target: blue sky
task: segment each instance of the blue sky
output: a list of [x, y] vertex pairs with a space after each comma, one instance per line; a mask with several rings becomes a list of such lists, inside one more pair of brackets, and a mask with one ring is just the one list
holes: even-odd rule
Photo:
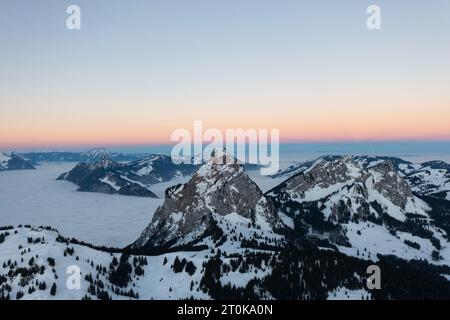
[[[439, 140], [450, 140], [450, 92], [450, 1], [314, 1], [198, 0], [186, 1], [42, 0], [38, 1], [2, 0], [0, 7], [0, 113], [0, 147], [55, 147], [64, 145], [165, 143], [173, 129], [190, 126], [194, 120], [204, 120], [210, 127], [279, 128], [285, 141]], [[82, 11], [82, 31], [70, 31], [65, 28], [66, 9], [69, 4], [78, 4]], [[382, 30], [370, 32], [366, 27], [366, 7], [375, 3], [382, 8]]]

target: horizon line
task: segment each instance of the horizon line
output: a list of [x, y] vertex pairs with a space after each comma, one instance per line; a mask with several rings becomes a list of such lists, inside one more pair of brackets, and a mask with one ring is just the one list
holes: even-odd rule
[[[125, 148], [147, 148], [170, 147], [178, 143], [176, 142], [150, 142], [148, 143], [105, 143], [83, 144], [62, 144], [40, 145], [17, 145], [11, 146], [7, 145], [3, 146], [0, 145], [0, 151], [6, 152], [4, 151], [12, 152], [16, 151], [23, 152], [53, 152], [51, 151], [59, 152], [79, 150], [87, 150], [103, 148], [106, 149]], [[280, 141], [280, 145], [291, 146], [333, 145], [368, 145], [372, 144], [376, 145], [383, 144], [402, 144], [406, 145], [417, 144], [450, 144], [450, 138], [446, 139], [412, 139], [364, 140], [289, 140]], [[206, 146], [210, 144], [210, 142], [205, 142], [201, 145]], [[245, 145], [250, 145], [249, 143], [245, 143]]]

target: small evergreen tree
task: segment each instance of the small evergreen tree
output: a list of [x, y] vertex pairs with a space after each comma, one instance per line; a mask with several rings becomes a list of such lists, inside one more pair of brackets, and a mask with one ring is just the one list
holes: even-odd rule
[[50, 294], [53, 296], [57, 295], [56, 294], [57, 287], [55, 282], [54, 284], [53, 282], [53, 284], [50, 290]]

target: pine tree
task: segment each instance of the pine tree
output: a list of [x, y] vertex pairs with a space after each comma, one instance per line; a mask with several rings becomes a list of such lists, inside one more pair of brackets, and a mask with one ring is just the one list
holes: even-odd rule
[[53, 296], [57, 295], [56, 294], [57, 287], [55, 282], [54, 284], [53, 282], [52, 288], [51, 286], [50, 294]]
[[46, 290], [46, 286], [47, 287], [45, 282], [43, 282], [39, 284], [39, 290], [43, 290], [42, 291]]
[[21, 291], [17, 291], [16, 298], [16, 300], [20, 300], [24, 295], [25, 294]]
[[132, 267], [130, 263], [128, 261], [129, 255], [125, 254], [121, 254], [120, 261], [116, 269], [112, 269], [110, 272], [109, 277], [109, 279], [113, 285], [114, 284], [120, 287], [126, 287], [128, 283], [131, 279], [130, 275], [132, 271]]
[[144, 271], [142, 267], [139, 265], [135, 268], [135, 273], [137, 276], [141, 276], [144, 275]]
[[52, 257], [48, 257], [47, 259], [49, 266], [54, 267], [55, 265], [55, 261]]
[[191, 276], [195, 273], [197, 268], [196, 267], [192, 261], [189, 261], [186, 265], [185, 271]]

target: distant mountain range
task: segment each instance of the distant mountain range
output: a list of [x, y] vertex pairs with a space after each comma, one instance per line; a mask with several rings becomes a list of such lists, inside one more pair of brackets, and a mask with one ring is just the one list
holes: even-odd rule
[[145, 158], [148, 154], [138, 153], [132, 153], [128, 154], [120, 153], [110, 152], [103, 148], [94, 148], [88, 150], [84, 152], [37, 152], [21, 153], [22, 156], [37, 164], [44, 162], [74, 162], [91, 163], [95, 162], [99, 160], [106, 155], [112, 160], [118, 162], [126, 162], [133, 161]]
[[35, 169], [35, 168], [32, 162], [27, 158], [19, 154], [15, 153], [14, 152], [9, 154], [0, 152], [0, 171], [13, 170], [20, 170]]
[[[94, 148], [83, 152], [33, 152], [21, 154], [14, 152], [9, 155], [1, 153], [0, 164], [0, 171], [8, 170], [31, 169], [43, 163], [79, 162], [73, 169], [60, 175], [56, 180], [66, 180], [74, 183], [79, 186], [78, 191], [106, 193], [146, 197], [157, 197], [150, 189], [152, 185], [163, 182], [167, 182], [177, 177], [190, 177], [199, 165], [182, 163], [178, 165], [174, 164], [170, 156], [162, 154], [153, 154], [135, 153], [127, 154], [110, 152], [103, 148]], [[243, 165], [248, 170], [259, 170], [260, 165], [247, 163]], [[201, 160], [196, 156], [191, 159], [191, 164]], [[208, 161], [206, 157], [203, 161]]]

